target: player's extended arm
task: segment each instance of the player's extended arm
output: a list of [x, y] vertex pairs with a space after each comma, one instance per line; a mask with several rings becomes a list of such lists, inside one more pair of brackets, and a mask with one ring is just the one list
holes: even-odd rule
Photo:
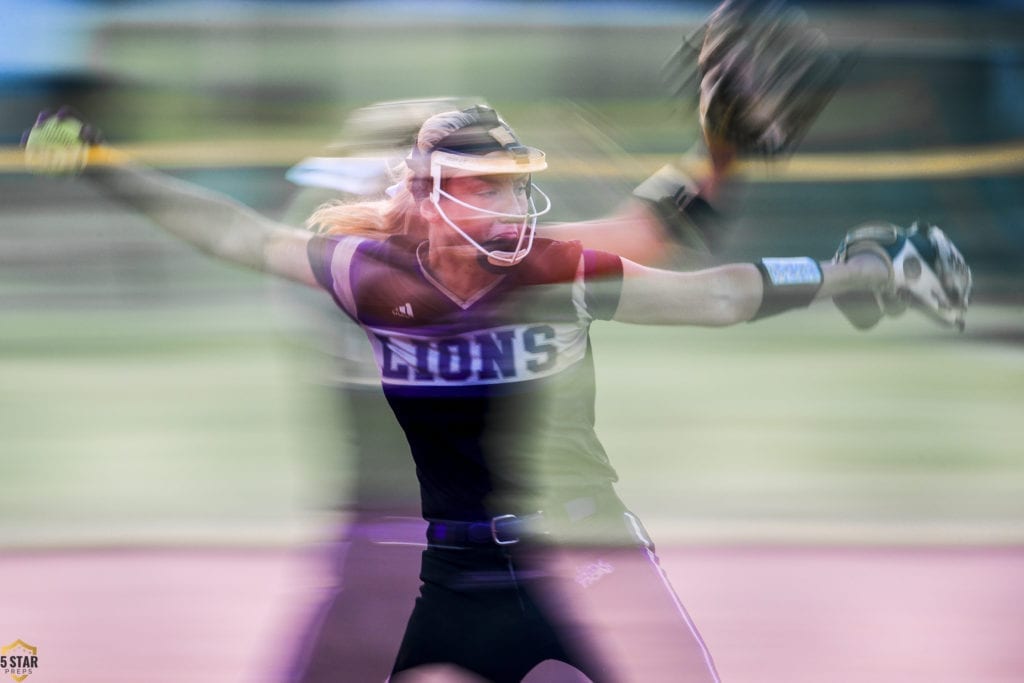
[[722, 245], [728, 224], [719, 205], [721, 190], [733, 173], [735, 156], [724, 144], [712, 155], [702, 143], [695, 151], [665, 166], [634, 189], [634, 197], [613, 215], [600, 219], [542, 226], [538, 231], [541, 236], [563, 241], [576, 240], [582, 242], [585, 248], [614, 253], [635, 262], [652, 266], [685, 262], [702, 263]]
[[312, 234], [270, 220], [233, 199], [193, 184], [187, 183], [133, 162], [118, 152], [100, 144], [97, 133], [66, 109], [55, 114], [43, 113], [25, 138], [26, 163], [33, 172], [49, 175], [65, 175], [79, 173], [108, 196], [144, 214], [168, 232], [209, 254], [230, 262], [282, 276], [312, 286], [317, 285], [304, 248]]
[[132, 163], [88, 166], [83, 175], [106, 195], [140, 212], [168, 232], [216, 258], [284, 277], [311, 286], [318, 287], [306, 254], [306, 244], [313, 234], [271, 220], [235, 200], [207, 189]]
[[765, 259], [757, 264], [738, 263], [692, 272], [679, 272], [654, 269], [624, 260], [623, 283], [615, 320], [628, 323], [712, 326], [726, 326], [809, 305], [813, 300], [826, 299], [849, 292], [874, 291], [885, 287], [889, 279], [889, 268], [882, 258], [866, 252], [841, 263], [818, 263], [808, 258], [786, 259]]
[[[693, 154], [663, 168], [639, 186], [633, 194], [644, 203], [649, 213], [625, 215], [597, 225], [593, 236], [566, 234], [556, 236], [583, 240], [586, 246], [616, 253], [644, 264], [656, 264], [672, 242], [686, 255], [715, 253], [728, 227], [720, 211], [716, 189], [732, 172], [735, 159], [745, 157], [769, 160], [791, 154], [844, 79], [853, 61], [832, 51], [824, 34], [806, 21], [803, 14], [782, 1], [723, 0], [699, 30], [684, 39], [680, 48], [665, 66], [676, 97], [684, 95], [695, 77], [698, 85], [699, 120], [704, 144], [702, 164], [693, 165]], [[634, 226], [632, 230], [615, 230], [628, 222]]]

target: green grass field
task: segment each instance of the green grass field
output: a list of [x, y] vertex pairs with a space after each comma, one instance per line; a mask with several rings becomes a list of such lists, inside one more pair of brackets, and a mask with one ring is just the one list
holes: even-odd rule
[[[773, 251], [828, 256], [844, 230], [865, 219], [934, 220], [950, 232], [975, 268], [977, 297], [966, 335], [956, 335], [909, 314], [868, 334], [854, 332], [830, 306], [730, 330], [653, 329], [596, 324], [593, 334], [598, 366], [599, 431], [621, 475], [620, 491], [661, 538], [894, 542], [1024, 542], [1024, 309], [1019, 158], [1020, 132], [1020, 37], [1000, 15], [901, 5], [894, 16], [838, 7], [812, 9], [841, 47], [864, 47], [862, 58], [800, 149], [817, 154], [886, 153], [861, 159], [887, 167], [911, 160], [913, 169], [870, 179], [859, 173], [793, 182], [769, 174], [751, 186], [725, 257], [746, 260]], [[282, 542], [313, 533], [322, 512], [346, 492], [347, 460], [325, 424], [336, 420], [317, 381], [323, 373], [261, 280], [206, 261], [77, 185], [24, 177], [16, 148], [0, 151], [0, 546], [151, 542]], [[107, 18], [82, 34], [90, 71], [79, 85], [3, 91], [5, 134], [11, 145], [39, 108], [70, 102], [85, 110], [118, 143], [188, 153], [160, 163], [267, 212], [280, 211], [289, 193], [282, 169], [334, 134], [345, 112], [375, 100], [477, 93], [497, 105], [529, 141], [551, 152], [555, 220], [592, 217], [613, 206], [648, 169], [636, 161], [685, 150], [696, 134], [690, 104], [667, 98], [659, 68], [701, 13], [667, 8], [613, 20], [520, 9], [511, 30], [505, 15], [455, 18], [426, 10], [403, 19], [343, 3], [334, 7], [239, 9], [239, 15]], [[566, 133], [566, 97], [593, 117], [601, 134], [637, 158], [593, 163], [608, 148], [577, 130]], [[954, 168], [934, 177], [926, 171], [987, 155], [1002, 160], [963, 174]], [[233, 157], [247, 140], [266, 154], [262, 164]], [[861, 162], [847, 155], [836, 167], [848, 170]]]
[[[1024, 357], [1017, 346], [990, 339], [1024, 327], [1019, 311], [988, 307], [972, 311], [969, 333], [959, 336], [909, 314], [867, 335], [853, 331], [830, 305], [802, 313], [726, 330], [647, 328], [598, 323], [593, 331], [599, 383], [598, 429], [621, 475], [620, 492], [664, 539], [782, 539], [935, 542], [1019, 541], [1024, 534], [1024, 420]], [[257, 297], [243, 306], [186, 308], [160, 312], [25, 312], [5, 316], [5, 335], [0, 347], [0, 430], [4, 435], [3, 495], [0, 499], [0, 536], [6, 544], [161, 542], [283, 542], [314, 531], [319, 512], [345, 492], [345, 457], [323, 425], [334, 419], [317, 384], [319, 367], [277, 316], [276, 309]]]

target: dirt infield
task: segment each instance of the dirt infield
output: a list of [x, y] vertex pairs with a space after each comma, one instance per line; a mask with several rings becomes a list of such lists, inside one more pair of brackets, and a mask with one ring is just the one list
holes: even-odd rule
[[[898, 681], [902, 683], [1016, 682], [1024, 679], [1024, 654], [1018, 644], [1024, 629], [1024, 548], [963, 548], [679, 547], [661, 549], [662, 562], [712, 649], [724, 682], [771, 683]], [[0, 616], [0, 637], [5, 645], [18, 639], [37, 647], [39, 667], [26, 679], [32, 683], [55, 681], [122, 683], [272, 681], [279, 676], [294, 644], [294, 635], [327, 577], [321, 556], [305, 550], [118, 549], [110, 550], [14, 552], [0, 559], [3, 606]]]

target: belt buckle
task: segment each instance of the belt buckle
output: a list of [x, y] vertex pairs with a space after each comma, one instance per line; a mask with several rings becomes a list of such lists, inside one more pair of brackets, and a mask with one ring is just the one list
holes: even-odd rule
[[494, 542], [500, 546], [505, 546], [517, 544], [520, 540], [518, 536], [513, 537], [512, 540], [503, 540], [499, 537], [498, 528], [499, 522], [510, 520], [516, 520], [518, 516], [511, 514], [506, 514], [492, 518], [490, 523], [491, 535]]

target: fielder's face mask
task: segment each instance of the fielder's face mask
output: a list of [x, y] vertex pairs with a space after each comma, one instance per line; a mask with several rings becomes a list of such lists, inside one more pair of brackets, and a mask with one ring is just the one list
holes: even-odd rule
[[[415, 147], [407, 162], [415, 174], [411, 189], [416, 199], [427, 199], [433, 204], [442, 220], [484, 256], [491, 265], [512, 267], [528, 255], [533, 245], [537, 218], [550, 210], [550, 199], [532, 183], [531, 174], [548, 168], [543, 151], [522, 145], [511, 128], [500, 119], [494, 110], [482, 105], [458, 112], [449, 112], [432, 117], [424, 123]], [[525, 212], [509, 213], [491, 210], [468, 203], [446, 192], [442, 187], [443, 179], [453, 176], [482, 175], [527, 175]], [[447, 215], [440, 203], [442, 198], [466, 208], [482, 217], [489, 217], [504, 223], [518, 224], [514, 240], [495, 245], [480, 244]], [[536, 207], [533, 195], [540, 195], [544, 208]]]

